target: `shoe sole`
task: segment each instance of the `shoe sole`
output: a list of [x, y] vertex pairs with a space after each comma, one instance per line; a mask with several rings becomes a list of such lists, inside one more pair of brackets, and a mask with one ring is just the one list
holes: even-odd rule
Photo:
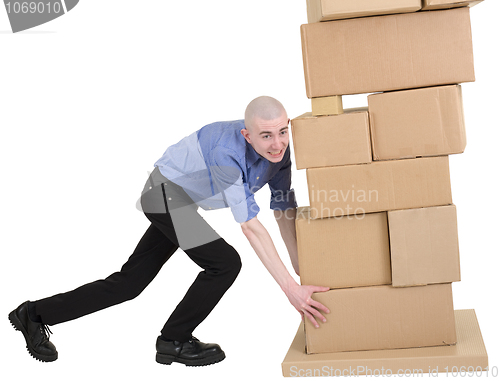
[[49, 355], [44, 355], [37, 352], [30, 346], [29, 341], [28, 335], [26, 331], [14, 310], [8, 316], [10, 321], [12, 325], [16, 331], [20, 331], [23, 335], [25, 339], [26, 343], [26, 347], [31, 356], [37, 360], [43, 362], [51, 362], [57, 360], [58, 356], [57, 352], [53, 355], [47, 356]]
[[166, 355], [158, 353], [156, 355], [156, 362], [165, 365], [170, 365], [174, 362], [178, 362], [187, 366], [206, 366], [214, 364], [220, 362], [225, 359], [225, 354], [226, 353], [222, 352], [216, 355], [201, 359], [188, 359], [180, 358], [170, 355]]

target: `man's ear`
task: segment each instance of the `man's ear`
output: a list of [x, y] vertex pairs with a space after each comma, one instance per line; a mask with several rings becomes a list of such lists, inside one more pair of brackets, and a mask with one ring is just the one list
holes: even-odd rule
[[250, 144], [251, 144], [251, 142], [248, 130], [245, 128], [246, 129], [241, 129], [240, 131], [241, 133], [244, 137], [246, 141]]

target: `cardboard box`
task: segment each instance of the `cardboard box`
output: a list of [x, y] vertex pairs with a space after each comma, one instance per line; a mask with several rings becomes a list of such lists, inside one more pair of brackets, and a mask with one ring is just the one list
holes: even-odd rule
[[456, 209], [455, 205], [402, 210], [388, 212], [392, 274], [392, 285], [396, 287], [460, 281], [460, 267]]
[[311, 212], [311, 218], [322, 218], [383, 211], [445, 205], [451, 204], [452, 200], [448, 156], [443, 156], [422, 158], [373, 162], [368, 164], [350, 165], [334, 167], [310, 168], [306, 170]]
[[484, 0], [468, 0], [464, 1], [450, 0], [423, 0], [422, 10], [428, 10], [445, 9], [458, 7], [462, 7], [466, 6], [471, 7], [483, 1]]
[[297, 169], [364, 163], [369, 163], [372, 159], [370, 133], [367, 107], [358, 109], [346, 109], [344, 114], [328, 116], [315, 117], [310, 113], [306, 113], [292, 120], [291, 125], [296, 165]]
[[460, 281], [460, 268], [456, 208], [455, 205], [399, 210], [360, 215], [314, 219], [310, 219], [310, 207], [298, 207], [296, 223], [297, 241], [301, 284], [341, 288], [382, 285], [391, 285], [395, 287], [403, 287]]
[[368, 214], [357, 216], [345, 216], [340, 218], [310, 219], [309, 208], [298, 208], [296, 223], [296, 228], [300, 275], [301, 284], [323, 286], [334, 288], [340, 288], [391, 284], [391, 270], [387, 216], [386, 212]]
[[452, 84], [475, 81], [474, 72], [469, 7], [433, 12], [420, 12], [359, 18], [301, 25], [301, 32], [306, 91], [308, 98], [336, 95], [354, 94]]
[[368, 104], [372, 147], [374, 160], [382, 160], [443, 155], [462, 153], [466, 145], [466, 139], [461, 90], [460, 85], [453, 85], [374, 94], [368, 96]]
[[451, 283], [399, 288], [388, 286], [379, 286], [337, 289], [313, 294], [313, 299], [328, 307], [331, 312], [325, 316], [327, 321], [320, 324], [320, 328], [315, 328], [309, 320], [305, 318], [306, 350], [308, 354], [315, 353], [327, 353], [351, 351], [407, 348], [457, 344], [456, 336]]
[[488, 370], [488, 357], [475, 312], [471, 310], [458, 310], [454, 311], [456, 324], [457, 344], [452, 346], [441, 346], [401, 349], [362, 351], [316, 354], [307, 355], [305, 351], [305, 339], [303, 327], [303, 323], [301, 323], [293, 341], [282, 363], [283, 377], [326, 376], [354, 376], [367, 375], [372, 376], [397, 375], [401, 377], [432, 375], [441, 372], [456, 374], [461, 371], [473, 369], [480, 374], [482, 370]]
[[307, 9], [308, 23], [340, 19], [377, 15], [410, 12], [414, 12], [421, 9], [421, 0], [350, 0], [346, 1], [332, 0], [307, 0]]
[[341, 114], [345, 111], [343, 109], [342, 96], [331, 96], [327, 97], [323, 97], [313, 98], [311, 100], [312, 116], [337, 115]]

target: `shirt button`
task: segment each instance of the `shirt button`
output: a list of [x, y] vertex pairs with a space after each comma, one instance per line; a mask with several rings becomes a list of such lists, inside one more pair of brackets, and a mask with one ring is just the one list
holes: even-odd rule
[[171, 201], [172, 200], [170, 197], [167, 199]]
[[258, 180], [260, 177], [255, 178]]
[[152, 189], [152, 187], [149, 187], [149, 189]]

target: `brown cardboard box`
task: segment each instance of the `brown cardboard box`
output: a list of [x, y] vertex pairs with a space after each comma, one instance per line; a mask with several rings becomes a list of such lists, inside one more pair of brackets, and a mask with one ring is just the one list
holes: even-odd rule
[[310, 207], [299, 207], [296, 222], [297, 241], [301, 284], [341, 288], [381, 285], [391, 285], [395, 287], [403, 287], [460, 281], [460, 271], [456, 208], [454, 204], [445, 206], [411, 209], [316, 219], [310, 219]]
[[421, 9], [421, 0], [350, 0], [346, 1], [332, 0], [307, 0], [307, 14], [309, 23], [332, 20], [367, 16], [408, 12], [414, 12]]
[[389, 236], [386, 212], [354, 216], [336, 217], [312, 220], [309, 215], [309, 208], [298, 208], [296, 226], [300, 276], [301, 283], [305, 285], [313, 285], [340, 288], [391, 284], [391, 268], [389, 246]]
[[448, 205], [452, 203], [448, 156], [442, 156], [423, 158], [373, 162], [369, 164], [349, 165], [335, 167], [311, 168], [306, 170], [311, 211], [311, 218], [321, 218], [392, 210], [444, 205]]
[[392, 211], [388, 212], [392, 274], [392, 285], [396, 287], [460, 281], [460, 272], [456, 205]]
[[302, 322], [300, 325], [296, 335], [282, 363], [282, 371], [284, 377], [325, 376], [356, 376], [365, 375], [374, 376], [397, 375], [401, 377], [432, 375], [441, 372], [456, 374], [461, 371], [473, 369], [479, 372], [488, 368], [488, 357], [475, 312], [471, 309], [454, 311], [456, 323], [457, 344], [450, 346], [441, 346], [401, 349], [361, 351], [314, 354], [305, 354], [305, 337]]
[[328, 116], [313, 117], [311, 113], [306, 113], [292, 120], [291, 124], [296, 166], [298, 169], [364, 163], [370, 163], [372, 158], [371, 149], [370, 132], [367, 108], [360, 109], [346, 109], [344, 114]]
[[444, 9], [467, 6], [471, 7], [483, 1], [484, 0], [468, 0], [464, 1], [450, 0], [423, 0], [422, 10], [427, 10]]
[[466, 139], [461, 92], [461, 86], [453, 85], [374, 94], [368, 96], [371, 138], [374, 160], [382, 160], [454, 154], [463, 152], [466, 145]]
[[308, 98], [414, 88], [475, 81], [474, 72], [469, 8], [463, 8], [430, 12], [420, 12], [359, 18], [301, 25], [301, 30], [306, 92]]
[[320, 323], [320, 328], [315, 328], [309, 320], [305, 318], [306, 349], [307, 353], [324, 353], [366, 350], [391, 349], [446, 345], [454, 345], [457, 341], [456, 336], [451, 283], [399, 288], [388, 286], [378, 286], [337, 289], [313, 294], [313, 299], [327, 306], [330, 310], [325, 323]]
[[311, 98], [312, 117], [313, 116], [338, 115], [344, 113], [343, 107], [342, 96], [329, 96], [327, 97], [323, 97]]

